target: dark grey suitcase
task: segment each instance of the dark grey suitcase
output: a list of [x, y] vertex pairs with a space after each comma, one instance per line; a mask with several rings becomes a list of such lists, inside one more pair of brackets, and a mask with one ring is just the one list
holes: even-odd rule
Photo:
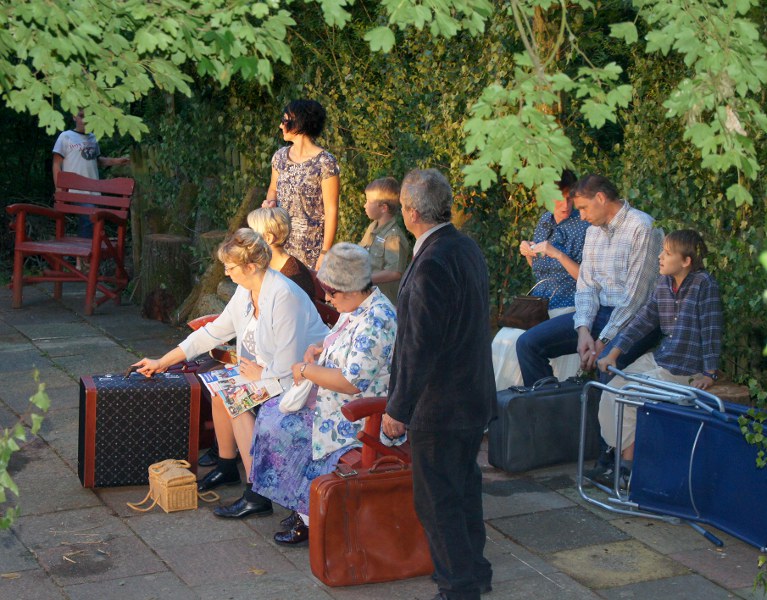
[[[488, 459], [490, 464], [505, 471], [520, 472], [546, 466], [578, 461], [581, 406], [581, 395], [585, 381], [573, 377], [561, 382], [552, 377], [537, 382], [531, 387], [512, 387], [497, 393], [497, 417], [489, 425]], [[587, 414], [586, 458], [594, 458], [599, 454], [598, 392], [589, 400]]]

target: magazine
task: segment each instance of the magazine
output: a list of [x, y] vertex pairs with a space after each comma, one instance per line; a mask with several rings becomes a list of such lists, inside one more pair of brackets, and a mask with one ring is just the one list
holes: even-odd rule
[[199, 375], [203, 383], [213, 395], [219, 395], [232, 418], [236, 417], [245, 412], [282, 393], [283, 389], [278, 380], [274, 378], [256, 381], [250, 380], [240, 374], [238, 364], [222, 369], [203, 373]]

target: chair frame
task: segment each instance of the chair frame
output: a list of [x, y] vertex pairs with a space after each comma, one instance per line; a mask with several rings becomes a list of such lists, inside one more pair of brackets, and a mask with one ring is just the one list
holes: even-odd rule
[[[6, 211], [14, 218], [11, 225], [15, 238], [13, 274], [11, 284], [13, 292], [13, 308], [22, 307], [22, 294], [24, 285], [42, 282], [54, 282], [54, 298], [61, 300], [63, 282], [87, 283], [84, 315], [92, 315], [95, 307], [111, 299], [118, 305], [130, 278], [125, 268], [125, 244], [127, 237], [128, 214], [135, 185], [134, 179], [122, 178], [103, 180], [90, 179], [71, 172], [61, 172], [58, 176], [53, 208], [19, 203], [6, 207]], [[32, 215], [48, 218], [55, 222], [55, 235], [52, 239], [36, 240], [29, 237], [27, 231], [27, 218]], [[66, 235], [66, 217], [87, 215], [94, 225], [93, 239]], [[29, 256], [42, 256], [50, 267], [40, 275], [24, 275], [24, 261]], [[111, 275], [100, 275], [101, 262], [110, 259], [115, 262], [115, 273]], [[88, 272], [80, 272], [67, 258], [85, 259], [89, 262]], [[107, 221], [117, 226], [116, 238], [109, 237], [106, 230]]]

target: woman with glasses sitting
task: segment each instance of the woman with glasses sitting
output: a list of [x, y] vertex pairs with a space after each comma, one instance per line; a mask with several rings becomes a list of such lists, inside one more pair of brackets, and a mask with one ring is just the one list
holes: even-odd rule
[[260, 500], [252, 505], [252, 514], [271, 514], [273, 501], [295, 511], [280, 523], [286, 529], [274, 535], [275, 542], [294, 545], [308, 540], [309, 493], [312, 479], [333, 471], [341, 455], [361, 445], [356, 436], [362, 426], [362, 422], [349, 422], [340, 410], [348, 401], [363, 397], [386, 396], [388, 389], [392, 352], [396, 335], [396, 313], [391, 303], [371, 282], [371, 268], [368, 251], [354, 244], [342, 243], [333, 246], [317, 275], [328, 300], [341, 314], [337, 323], [321, 344], [310, 345], [302, 361], [293, 365], [293, 376], [296, 384], [307, 380], [313, 384], [305, 405], [295, 412], [281, 412], [280, 399], [272, 399], [262, 406], [253, 439], [252, 490], [260, 495]]
[[[159, 359], [144, 358], [134, 365], [140, 373], [149, 376], [183, 360], [190, 360], [235, 337], [240, 373], [251, 380], [278, 379], [284, 390], [292, 384], [292, 366], [301, 359], [307, 346], [321, 341], [328, 332], [308, 295], [292, 281], [269, 267], [271, 250], [262, 237], [249, 228], [242, 228], [226, 239], [218, 249], [218, 258], [224, 265], [225, 271], [238, 286], [232, 298], [217, 318], [191, 334], [175, 348]], [[241, 481], [236, 459], [238, 447], [247, 473], [250, 473], [250, 449], [256, 417], [250, 410], [232, 418], [218, 395], [212, 399], [213, 418], [219, 451], [217, 466], [198, 482], [198, 491], [210, 490], [222, 485], [235, 485]], [[252, 493], [248, 484], [243, 497], [232, 506], [215, 508], [216, 516], [235, 518], [243, 517], [243, 506], [247, 506]]]
[[[549, 298], [549, 318], [575, 311], [574, 297], [588, 222], [581, 220], [578, 211], [573, 209], [573, 203], [569, 196], [569, 191], [577, 179], [572, 171], [565, 169], [558, 184], [562, 194], [561, 200], [557, 200], [553, 212], [546, 211], [539, 220], [531, 241], [521, 241], [520, 253], [525, 257], [533, 272], [535, 284], [530, 295]], [[492, 355], [497, 391], [524, 384], [517, 358], [516, 347], [517, 339], [525, 332], [521, 328], [502, 327], [494, 339], [492, 345]], [[580, 360], [575, 354], [558, 358], [551, 361], [555, 376], [562, 379], [575, 375], [580, 365]]]
[[262, 207], [268, 208], [280, 205], [290, 214], [292, 231], [285, 245], [285, 250], [310, 268], [319, 269], [324, 255], [333, 244], [337, 229], [340, 181], [339, 176], [340, 171], [336, 158], [317, 144], [315, 140], [322, 132], [326, 119], [326, 111], [318, 102], [311, 100], [296, 100], [289, 103], [284, 109], [280, 127], [284, 140], [291, 144], [280, 149], [273, 155], [271, 181]]

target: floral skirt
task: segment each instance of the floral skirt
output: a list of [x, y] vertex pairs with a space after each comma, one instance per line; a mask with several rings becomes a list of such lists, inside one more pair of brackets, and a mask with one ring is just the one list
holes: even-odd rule
[[334, 470], [341, 456], [351, 448], [342, 448], [319, 460], [312, 460], [312, 435], [313, 409], [305, 408], [294, 413], [284, 414], [279, 411], [279, 397], [270, 400], [261, 406], [256, 423], [252, 451], [253, 460], [251, 474], [252, 490], [270, 499], [280, 505], [304, 514], [309, 514], [309, 494], [312, 480], [321, 475], [328, 474]]

